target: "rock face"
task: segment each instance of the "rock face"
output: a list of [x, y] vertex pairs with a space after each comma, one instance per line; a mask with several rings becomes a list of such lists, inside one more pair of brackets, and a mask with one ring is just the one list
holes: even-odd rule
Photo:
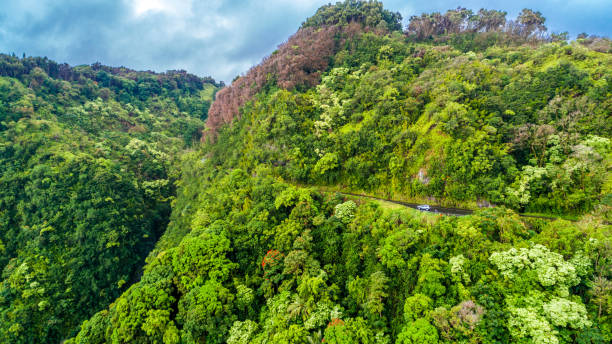
[[425, 185], [429, 184], [430, 180], [431, 179], [427, 177], [427, 173], [426, 169], [422, 168], [421, 168], [418, 173], [418, 178], [419, 182]]
[[478, 207], [480, 208], [484, 208], [495, 207], [495, 205], [486, 200], [479, 200], [477, 203]]

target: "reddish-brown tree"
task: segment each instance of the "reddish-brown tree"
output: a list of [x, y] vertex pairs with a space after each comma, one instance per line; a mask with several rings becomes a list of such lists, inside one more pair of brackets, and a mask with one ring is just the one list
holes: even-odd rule
[[321, 73], [327, 69], [331, 57], [335, 54], [337, 45], [336, 36], [339, 30], [339, 26], [329, 26], [318, 28], [312, 27], [302, 28], [286, 42], [280, 45], [274, 53], [266, 58], [258, 65], [252, 68], [244, 75], [235, 80], [232, 85], [223, 89], [217, 93], [215, 101], [209, 111], [207, 122], [208, 131], [206, 137], [213, 137], [219, 127], [226, 123], [230, 123], [239, 113], [239, 109], [268, 83], [271, 82], [285, 89], [291, 89], [297, 87], [311, 87], [317, 85], [320, 79]]

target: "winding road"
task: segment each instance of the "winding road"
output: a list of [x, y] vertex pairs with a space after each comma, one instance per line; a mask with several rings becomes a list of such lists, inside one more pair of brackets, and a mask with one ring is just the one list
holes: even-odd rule
[[[366, 198], [393, 203], [418, 210], [428, 212], [454, 216], [464, 216], [472, 214], [474, 211], [470, 209], [458, 208], [453, 208], [437, 206], [430, 205], [430, 211], [421, 210], [417, 208], [420, 204], [411, 203], [400, 201], [359, 194], [350, 193], [342, 192], [336, 192], [343, 195]], [[559, 218], [551, 217], [534, 215], [520, 214], [518, 215], [524, 217], [545, 219], [550, 220], [556, 220]]]

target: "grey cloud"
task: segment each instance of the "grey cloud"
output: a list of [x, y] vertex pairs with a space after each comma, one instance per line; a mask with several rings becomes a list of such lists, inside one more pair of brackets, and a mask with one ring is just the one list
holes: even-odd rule
[[[300, 24], [320, 6], [330, 0], [269, 0], [265, 1], [193, 0], [160, 0], [179, 7], [167, 11], [150, 11], [135, 15], [131, 0], [0, 0], [0, 52], [45, 56], [60, 62], [75, 64], [89, 64], [96, 62], [116, 66], [123, 65], [131, 68], [164, 71], [168, 69], [183, 69], [202, 76], [209, 75], [226, 82], [258, 62], [296, 31]], [[527, 0], [503, 1], [462, 0], [462, 5], [476, 10], [483, 7], [507, 10], [513, 17], [524, 7], [534, 8], [543, 12], [552, 31], [569, 31], [573, 36], [583, 31], [603, 35], [610, 35], [612, 31], [612, 9], [609, 0], [543, 0], [536, 3]], [[449, 0], [431, 0], [427, 2], [411, 2], [404, 0], [387, 0], [384, 5], [389, 9], [401, 12], [405, 18], [426, 11], [443, 11], [457, 6], [457, 2]]]

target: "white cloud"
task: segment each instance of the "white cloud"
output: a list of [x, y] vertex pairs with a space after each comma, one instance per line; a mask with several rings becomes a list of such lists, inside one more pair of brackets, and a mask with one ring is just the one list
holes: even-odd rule
[[187, 14], [190, 12], [192, 5], [192, 0], [130, 0], [129, 2], [133, 8], [134, 14], [138, 17], [152, 13], [158, 13], [160, 12], [165, 14], [177, 16]]

